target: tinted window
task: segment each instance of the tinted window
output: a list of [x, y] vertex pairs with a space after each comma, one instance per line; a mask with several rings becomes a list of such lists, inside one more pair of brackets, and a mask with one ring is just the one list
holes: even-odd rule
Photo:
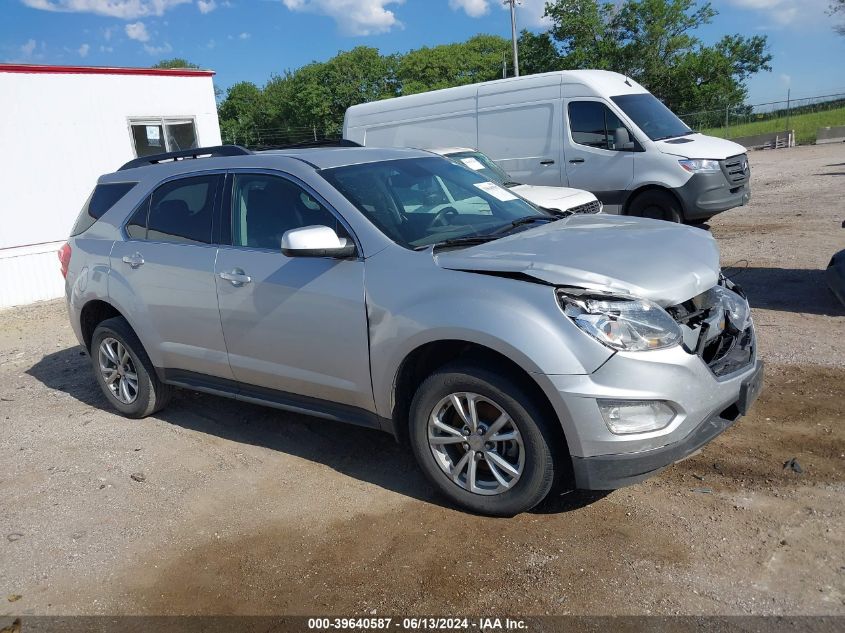
[[126, 234], [132, 239], [146, 239], [146, 231], [147, 215], [149, 210], [151, 199], [149, 195], [133, 214], [126, 226]]
[[280, 250], [283, 234], [289, 230], [309, 226], [320, 225], [332, 227], [341, 237], [347, 235], [332, 213], [305, 190], [287, 179], [263, 174], [235, 175], [232, 199], [232, 243], [236, 246]]
[[212, 220], [216, 193], [222, 176], [210, 175], [171, 181], [161, 186], [153, 193], [148, 218], [147, 240], [155, 241], [185, 243], [212, 243]]
[[639, 128], [653, 140], [658, 140], [686, 135], [693, 131], [661, 102], [650, 93], [615, 96], [611, 98]]
[[616, 142], [616, 129], [625, 128], [629, 139], [634, 140], [628, 129], [621, 121], [608, 107], [601, 103], [592, 101], [574, 101], [569, 104], [569, 119], [572, 138], [574, 142], [578, 144], [601, 149], [622, 151], [621, 143]]
[[73, 236], [81, 234], [89, 228], [133, 188], [137, 183], [114, 183], [97, 185], [89, 198], [86, 202], [71, 232]]

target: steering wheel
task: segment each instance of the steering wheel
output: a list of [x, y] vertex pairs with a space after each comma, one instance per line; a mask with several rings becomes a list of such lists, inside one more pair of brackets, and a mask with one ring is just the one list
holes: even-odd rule
[[430, 227], [443, 227], [451, 225], [451, 218], [456, 217], [459, 215], [458, 211], [452, 206], [447, 206], [438, 211], [430, 224]]

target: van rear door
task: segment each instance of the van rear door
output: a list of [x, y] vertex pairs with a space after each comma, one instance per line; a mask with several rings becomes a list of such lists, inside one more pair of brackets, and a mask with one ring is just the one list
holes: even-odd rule
[[561, 77], [556, 76], [528, 77], [501, 83], [481, 84], [478, 90], [478, 149], [490, 156], [516, 181], [524, 184], [558, 186], [562, 185], [561, 158], [562, 117], [560, 111]]

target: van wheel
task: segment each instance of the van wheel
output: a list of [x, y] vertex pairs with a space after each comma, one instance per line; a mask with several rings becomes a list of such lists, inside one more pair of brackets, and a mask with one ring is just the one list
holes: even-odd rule
[[149, 359], [139, 339], [126, 320], [122, 317], [115, 317], [102, 321], [94, 331], [92, 338], [90, 356], [98, 383], [110, 404], [127, 418], [143, 418], [160, 410], [169, 402], [174, 388], [159, 380]]
[[415, 457], [428, 479], [451, 501], [471, 511], [494, 516], [511, 516], [531, 509], [546, 497], [553, 485], [557, 463], [554, 457], [559, 450], [544, 420], [540, 409], [515, 382], [469, 363], [454, 363], [440, 369], [425, 380], [414, 395], [410, 412], [410, 438]]
[[653, 189], [644, 191], [635, 197], [628, 207], [627, 212], [629, 216], [657, 219], [679, 223], [683, 220], [679, 203], [673, 195], [665, 191]]

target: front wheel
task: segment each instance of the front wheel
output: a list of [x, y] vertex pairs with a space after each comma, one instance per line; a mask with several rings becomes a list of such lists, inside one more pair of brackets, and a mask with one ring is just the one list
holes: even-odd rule
[[410, 427], [411, 444], [418, 463], [430, 481], [453, 502], [472, 511], [495, 516], [511, 516], [533, 508], [547, 496], [555, 479], [557, 463], [554, 456], [560, 451], [553, 434], [547, 429], [541, 410], [519, 385], [508, 379], [470, 364], [453, 364], [432, 374], [420, 386], [411, 404]]
[[627, 210], [627, 215], [632, 216], [663, 220], [678, 223], [682, 222], [682, 215], [679, 203], [675, 197], [667, 191], [652, 189], [638, 194], [630, 203]]

